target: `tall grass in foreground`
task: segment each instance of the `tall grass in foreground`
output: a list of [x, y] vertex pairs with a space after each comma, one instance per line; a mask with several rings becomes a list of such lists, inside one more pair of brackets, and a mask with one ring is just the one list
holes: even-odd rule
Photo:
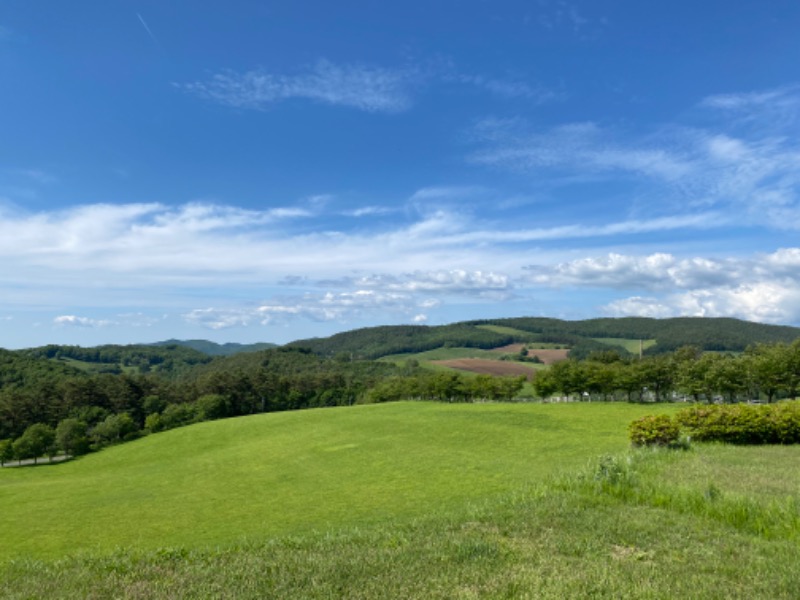
[[[119, 551], [107, 556], [85, 556], [53, 561], [15, 560], [0, 567], [6, 598], [455, 598], [797, 598], [800, 589], [797, 473], [763, 493], [749, 485], [791, 471], [800, 455], [797, 448], [755, 451], [737, 449], [735, 460], [727, 449], [703, 445], [689, 452], [647, 451], [602, 456], [578, 473], [564, 475], [457, 511], [401, 522], [385, 522], [361, 528], [352, 526], [334, 532], [306, 534], [205, 549], [168, 548], [149, 551]], [[774, 471], [748, 469], [766, 458], [777, 466]], [[714, 476], [717, 465], [723, 465], [721, 477]], [[741, 468], [723, 467], [737, 461]]]

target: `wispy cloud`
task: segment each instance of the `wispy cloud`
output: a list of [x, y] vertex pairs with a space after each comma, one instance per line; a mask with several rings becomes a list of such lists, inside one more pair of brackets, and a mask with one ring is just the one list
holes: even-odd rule
[[174, 84], [177, 88], [221, 104], [244, 109], [265, 109], [283, 101], [301, 99], [337, 106], [342, 106], [375, 113], [400, 113], [412, 107], [419, 92], [424, 89], [446, 86], [466, 86], [482, 90], [500, 98], [521, 99], [538, 104], [560, 100], [565, 94], [521, 78], [509, 78], [463, 73], [447, 61], [419, 65], [395, 67], [372, 66], [363, 64], [340, 64], [321, 58], [316, 63], [291, 74], [271, 72], [263, 68], [242, 72], [229, 70], [213, 74], [209, 80]]
[[0, 172], [4, 177], [12, 177], [40, 184], [50, 184], [59, 180], [51, 173], [42, 169], [36, 168], [2, 168]]
[[309, 294], [293, 297], [286, 297], [250, 308], [209, 308], [195, 309], [183, 315], [185, 320], [189, 323], [216, 330], [234, 327], [243, 327], [255, 324], [265, 325], [282, 324], [297, 319], [304, 319], [321, 322], [360, 319], [370, 316], [392, 314], [403, 315], [411, 318], [425, 303], [417, 303], [412, 295], [371, 290], [357, 290], [345, 292], [327, 292], [323, 294]]
[[[606, 18], [602, 17], [594, 19], [589, 17], [578, 7], [577, 3], [560, 0], [539, 0], [537, 7], [538, 11], [535, 15], [535, 22], [540, 26], [550, 31], [567, 30], [573, 35], [583, 39], [591, 39], [597, 36], [607, 23]], [[534, 17], [529, 14], [525, 19], [526, 23], [533, 21]]]
[[157, 39], [153, 33], [145, 20], [140, 13], [137, 12], [136, 15], [141, 24], [148, 35], [154, 43], [158, 46], [160, 45]]
[[23, 276], [27, 269], [53, 269], [62, 274], [90, 268], [105, 273], [112, 282], [120, 272], [136, 276], [138, 281], [164, 281], [165, 276], [188, 285], [196, 275], [198, 284], [208, 280], [251, 279], [268, 275], [271, 280], [300, 273], [312, 276], [357, 268], [362, 271], [384, 273], [431, 272], [430, 265], [440, 265], [441, 270], [457, 272], [468, 264], [474, 271], [493, 272], [498, 264], [523, 265], [519, 252], [503, 246], [530, 242], [598, 238], [684, 229], [709, 229], [724, 223], [720, 216], [710, 213], [615, 222], [597, 226], [571, 225], [522, 229], [485, 228], [462, 210], [433, 210], [399, 220], [390, 229], [369, 231], [334, 231], [319, 228], [317, 233], [294, 232], [291, 224], [299, 219], [313, 224], [327, 224], [326, 213], [313, 214], [304, 208], [287, 207], [256, 211], [227, 206], [193, 203], [174, 208], [158, 204], [87, 205], [56, 213], [5, 212], [0, 217], [0, 275]]
[[518, 78], [507, 78], [491, 77], [484, 75], [454, 73], [445, 77], [445, 81], [453, 83], [477, 87], [501, 98], [512, 99], [524, 99], [536, 105], [562, 100], [566, 95], [562, 92], [558, 91]]
[[64, 315], [54, 318], [53, 322], [56, 326], [69, 327], [96, 328], [109, 326], [115, 324], [113, 321], [102, 319], [96, 319], [87, 317], [72, 315]]
[[365, 206], [343, 212], [342, 215], [358, 218], [370, 216], [378, 216], [390, 214], [398, 210], [395, 208], [384, 206]]
[[[715, 121], [704, 128], [683, 126], [679, 123], [667, 124], [644, 133], [635, 134], [589, 122], [567, 124], [541, 131], [520, 119], [485, 119], [473, 129], [474, 140], [481, 147], [468, 158], [475, 163], [529, 174], [556, 187], [577, 181], [612, 180], [618, 185], [627, 185], [632, 197], [647, 199], [660, 210], [734, 209], [746, 212], [748, 223], [788, 229], [800, 229], [800, 128], [796, 116], [800, 103], [800, 89], [793, 87], [756, 93], [710, 97], [701, 102], [701, 108], [715, 111]], [[780, 131], [776, 130], [774, 115], [782, 114]]]
[[800, 86], [792, 85], [774, 89], [746, 92], [712, 95], [703, 99], [700, 104], [702, 106], [729, 111], [760, 111], [766, 109], [772, 111], [779, 109], [796, 108], [798, 104], [798, 92], [800, 92]]
[[56, 316], [52, 322], [54, 326], [61, 328], [76, 327], [76, 328], [99, 329], [113, 327], [123, 327], [146, 328], [154, 326], [163, 321], [164, 317], [157, 317], [140, 312], [133, 312], [131, 313], [123, 313], [116, 315], [112, 318], [99, 318], [69, 314]]
[[507, 274], [489, 271], [457, 269], [418, 271], [400, 274], [375, 274], [319, 282], [322, 284], [336, 287], [347, 286], [363, 290], [378, 290], [385, 293], [411, 293], [423, 296], [428, 295], [443, 296], [470, 296], [496, 299], [502, 299], [510, 296], [514, 287], [511, 279]]
[[530, 131], [530, 127], [525, 121], [518, 119], [485, 119], [474, 128], [476, 139], [488, 145], [486, 149], [478, 151], [470, 157], [473, 162], [524, 171], [534, 171], [545, 169], [579, 170], [583, 175], [608, 171], [627, 172], [669, 180], [674, 180], [688, 174], [692, 166], [686, 157], [671, 149], [660, 147], [655, 143], [632, 144], [615, 141], [611, 132], [604, 130], [594, 123], [588, 122], [567, 124], [542, 132]]
[[300, 73], [290, 75], [271, 73], [264, 70], [258, 70], [241, 73], [231, 71], [215, 74], [210, 80], [184, 84], [176, 84], [179, 88], [216, 102], [238, 108], [263, 109], [282, 101], [295, 98], [348, 107], [371, 112], [397, 113], [407, 109], [413, 104], [412, 91], [421, 82], [421, 74], [413, 69], [405, 68], [392, 69], [354, 64], [337, 65], [327, 60], [319, 60], [316, 64]]

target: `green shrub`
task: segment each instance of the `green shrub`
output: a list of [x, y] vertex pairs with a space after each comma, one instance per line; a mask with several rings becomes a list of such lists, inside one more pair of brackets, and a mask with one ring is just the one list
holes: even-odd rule
[[634, 446], [658, 446], [671, 447], [679, 445], [680, 431], [680, 426], [667, 415], [644, 416], [632, 422], [629, 427], [629, 436], [631, 441]]
[[800, 403], [792, 400], [769, 405], [716, 405], [688, 408], [676, 413], [676, 421], [690, 433], [693, 438], [699, 441], [717, 441], [736, 444], [787, 444], [800, 443]]

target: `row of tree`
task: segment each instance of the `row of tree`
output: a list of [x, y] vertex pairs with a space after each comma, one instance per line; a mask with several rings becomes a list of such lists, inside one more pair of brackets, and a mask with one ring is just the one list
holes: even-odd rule
[[740, 354], [704, 353], [694, 347], [684, 347], [672, 353], [646, 357], [641, 360], [624, 358], [614, 351], [595, 353], [583, 361], [570, 360], [559, 363], [537, 375], [533, 385], [537, 395], [543, 398], [558, 396], [570, 398], [662, 402], [680, 398], [700, 402], [759, 400], [770, 402], [780, 398], [795, 398], [800, 390], [800, 339], [792, 343], [755, 344]]

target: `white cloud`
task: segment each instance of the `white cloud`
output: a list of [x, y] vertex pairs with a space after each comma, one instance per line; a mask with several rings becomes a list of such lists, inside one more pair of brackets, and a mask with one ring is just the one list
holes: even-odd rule
[[216, 74], [208, 81], [177, 85], [182, 89], [219, 103], [238, 108], [261, 109], [278, 102], [294, 98], [306, 99], [332, 105], [344, 106], [370, 112], [399, 112], [408, 109], [412, 102], [412, 91], [419, 81], [420, 73], [409, 69], [390, 69], [360, 65], [338, 65], [326, 60], [321, 60], [304, 72], [293, 75], [274, 74], [263, 71], [250, 71], [242, 74], [231, 71]]
[[83, 317], [74, 315], [63, 315], [54, 318], [53, 323], [57, 326], [67, 326], [89, 328], [94, 328], [105, 327], [116, 324], [112, 321], [103, 319], [95, 319], [87, 317]]
[[615, 301], [604, 307], [604, 312], [611, 316], [644, 316], [658, 318], [681, 316], [712, 317], [733, 317], [751, 321], [774, 323], [787, 323], [800, 321], [800, 284], [787, 286], [777, 282], [761, 282], [753, 284], [743, 284], [735, 287], [704, 290], [696, 290], [679, 294], [670, 294], [663, 298], [643, 297], [636, 296]]
[[510, 279], [507, 275], [493, 272], [471, 271], [460, 269], [453, 270], [419, 271], [399, 276], [368, 276], [359, 278], [355, 281], [355, 285], [371, 288], [375, 287], [394, 291], [476, 295], [501, 292], [509, 292], [512, 287]]
[[343, 212], [342, 215], [358, 218], [372, 216], [386, 215], [396, 211], [396, 209], [384, 206], [365, 206], [352, 210]]
[[[637, 296], [637, 311], [725, 312], [773, 320], [792, 313], [789, 308], [800, 281], [800, 248], [791, 247], [745, 258], [686, 257], [666, 252], [641, 254], [594, 254], [587, 249], [583, 258], [564, 261], [565, 252], [575, 257], [575, 250], [558, 249], [558, 242], [579, 239], [601, 243], [616, 236], [711, 228], [726, 222], [713, 213], [613, 222], [595, 226], [571, 225], [525, 229], [490, 228], [464, 211], [431, 210], [426, 214], [409, 214], [382, 230], [305, 232], [317, 223], [329, 227], [329, 214], [290, 207], [260, 211], [197, 203], [174, 207], [158, 204], [88, 205], [53, 213], [1, 212], [0, 217], [0, 271], [6, 306], [85, 307], [85, 311], [114, 308], [116, 316], [102, 319], [63, 313], [56, 325], [92, 327], [110, 326], [149, 327], [159, 322], [145, 310], [183, 314], [188, 322], [216, 329], [299, 320], [347, 322], [393, 315], [410, 320], [442, 305], [502, 301], [562, 286], [624, 291]], [[532, 250], [526, 243], [551, 242], [555, 250]], [[633, 311], [631, 298], [627, 304], [614, 304], [608, 311]], [[429, 194], [447, 197], [446, 187]], [[532, 251], [541, 263], [531, 266]], [[292, 224], [303, 218], [299, 232]], [[658, 295], [656, 302], [641, 298]]]
[[659, 295], [634, 295], [613, 301], [601, 309], [612, 317], [634, 315], [658, 318], [677, 316], [730, 316], [749, 320], [776, 323], [796, 322], [800, 320], [800, 248], [786, 248], [769, 254], [743, 258], [712, 259], [703, 257], [679, 258], [665, 252], [644, 256], [632, 256], [613, 253], [603, 257], [588, 257], [551, 266], [535, 266], [529, 268], [531, 284], [550, 287], [585, 287], [622, 290], [645, 290]]
[[306, 294], [302, 296], [285, 298], [269, 302], [250, 308], [231, 308], [221, 309], [213, 308], [195, 309], [184, 315], [184, 319], [190, 323], [217, 330], [254, 324], [268, 325], [287, 322], [296, 319], [306, 319], [320, 322], [357, 320], [372, 315], [391, 313], [410, 315], [421, 307], [411, 295], [381, 291], [357, 289], [353, 291], [318, 294]]
[[228, 309], [204, 308], [202, 309], [195, 309], [183, 315], [184, 319], [189, 323], [195, 325], [199, 325], [214, 330], [218, 330], [241, 326], [247, 326], [255, 320], [254, 312], [240, 309]]
[[[526, 265], [525, 255], [513, 246], [530, 242], [598, 238], [685, 229], [706, 229], [726, 222], [714, 213], [621, 222], [597, 226], [570, 225], [528, 229], [484, 229], [463, 210], [437, 210], [415, 217], [411, 214], [382, 230], [318, 231], [329, 226], [329, 215], [290, 207], [260, 211], [204, 204], [170, 207], [158, 204], [131, 204], [127, 205], [87, 205], [52, 213], [0, 212], [0, 279], [21, 289], [40, 290], [44, 297], [49, 286], [100, 299], [113, 290], [138, 289], [141, 296], [154, 289], [271, 285], [295, 275], [311, 280], [368, 277], [375, 273], [393, 276], [394, 290], [415, 292], [476, 294], [511, 290], [508, 274]], [[309, 222], [298, 231], [292, 224], [298, 219]], [[305, 232], [316, 225], [317, 233]]]
[[669, 253], [658, 253], [646, 256], [634, 256], [612, 253], [603, 257], [588, 257], [552, 266], [529, 266], [530, 280], [540, 285], [568, 286], [573, 285], [625, 289], [639, 289], [658, 290], [679, 288], [690, 289], [701, 287], [725, 285], [752, 274], [754, 265], [750, 261], [697, 258], [679, 259]]

